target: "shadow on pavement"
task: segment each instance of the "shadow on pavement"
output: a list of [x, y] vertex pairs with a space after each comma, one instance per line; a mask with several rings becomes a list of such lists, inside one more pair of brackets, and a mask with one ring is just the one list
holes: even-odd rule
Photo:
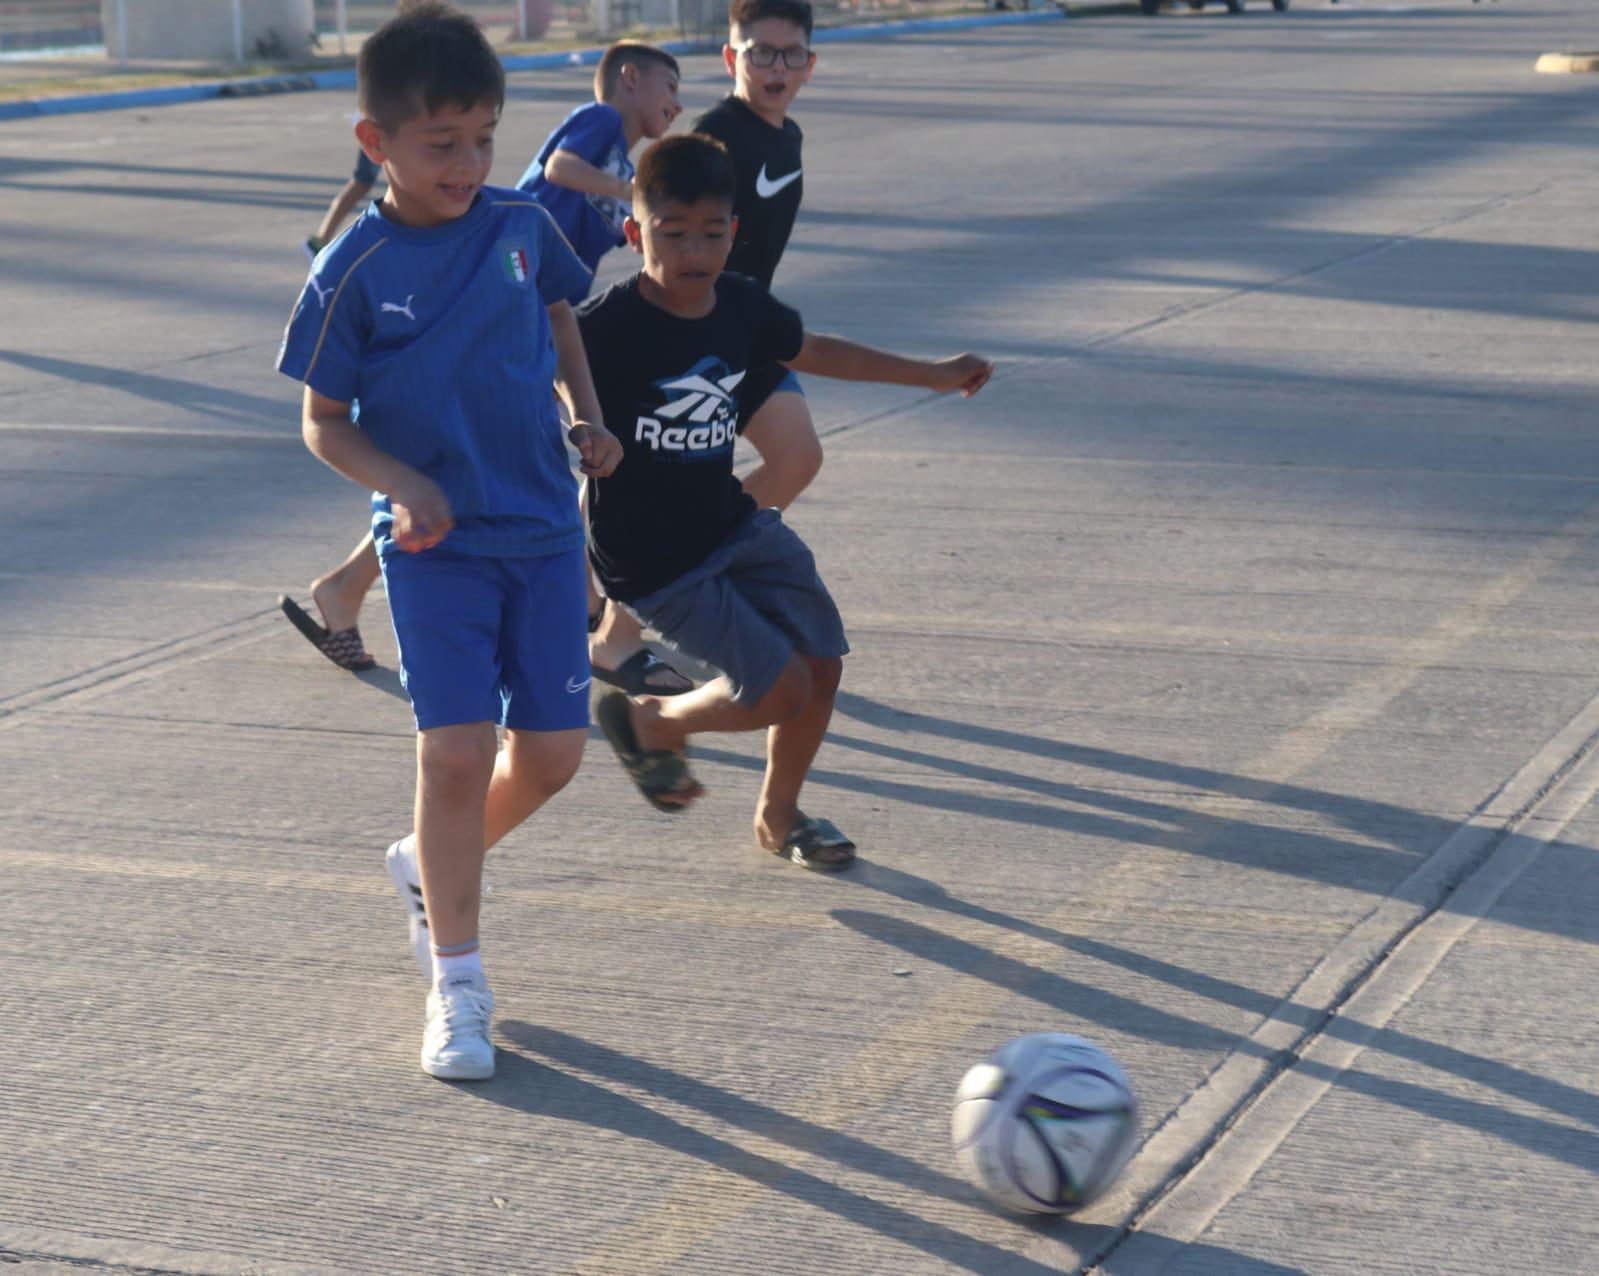
[[[747, 1150], [685, 1124], [621, 1094], [524, 1054], [501, 1048], [495, 1078], [488, 1083], [461, 1088], [463, 1093], [524, 1113], [612, 1130], [696, 1159], [922, 1251], [981, 1276], [1055, 1276], [1057, 1270], [842, 1187], [819, 1176]], [[604, 1076], [606, 1063], [639, 1063], [577, 1038], [517, 1021], [502, 1021], [498, 1027], [504, 1038], [535, 1054], [548, 1053], [555, 1063], [591, 1068]], [[802, 1129], [819, 1146], [844, 1136], [794, 1120], [786, 1131], [791, 1139]], [[924, 1180], [933, 1172], [883, 1151], [890, 1162], [912, 1168]], [[725, 1093], [681, 1077], [685, 1085], [718, 1095]], [[780, 1138], [783, 1126], [762, 1132]], [[974, 1190], [962, 1187], [969, 1199], [978, 1199]]]

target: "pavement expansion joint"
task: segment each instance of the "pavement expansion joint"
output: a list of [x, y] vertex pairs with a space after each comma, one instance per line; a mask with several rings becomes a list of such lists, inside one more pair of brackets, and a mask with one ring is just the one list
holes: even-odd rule
[[136, 681], [140, 681], [190, 660], [210, 658], [223, 652], [261, 640], [277, 627], [275, 622], [280, 610], [274, 606], [174, 639], [12, 695], [0, 702], [0, 731], [19, 724], [33, 710], [58, 707], [64, 702], [95, 698]]
[[[1502, 892], [1576, 817], [1599, 790], [1599, 700], [1599, 694], [1336, 945], [1266, 1019], [1207, 1076], [1150, 1136], [1104, 1212], [1120, 1212], [1123, 1222], [1078, 1270], [1101, 1276], [1152, 1270], [1143, 1264], [1160, 1246], [1196, 1240], [1224, 1205], [1238, 1195], [1301, 1118], [1430, 975], [1449, 948], [1486, 913]], [[1277, 1099], [1277, 1091], [1297, 1083], [1311, 1092], [1296, 1099]], [[1373, 1014], [1362, 1002], [1380, 1001], [1387, 1013]], [[1248, 1122], [1267, 1127], [1238, 1136]], [[1317, 1057], [1330, 1048], [1337, 1066]], [[1442, 938], [1424, 938], [1433, 927], [1443, 930]], [[1425, 953], [1418, 970], [1412, 947]]]

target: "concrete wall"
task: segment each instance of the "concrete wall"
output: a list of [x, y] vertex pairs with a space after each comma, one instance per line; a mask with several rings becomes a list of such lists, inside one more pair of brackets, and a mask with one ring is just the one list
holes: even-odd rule
[[235, 0], [120, 0], [101, 0], [108, 55], [115, 60], [121, 53], [121, 33], [117, 24], [119, 8], [125, 7], [127, 18], [127, 55], [131, 58], [217, 61], [234, 61], [240, 43], [244, 60], [255, 60], [271, 55], [301, 57], [307, 53], [314, 29], [313, 0], [236, 0], [242, 19], [238, 35], [235, 29]]

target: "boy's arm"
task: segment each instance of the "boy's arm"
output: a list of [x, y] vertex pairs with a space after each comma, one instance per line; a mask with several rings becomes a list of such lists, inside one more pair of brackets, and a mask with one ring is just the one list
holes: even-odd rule
[[571, 305], [563, 300], [547, 307], [557, 362], [555, 388], [567, 408], [572, 424], [567, 437], [580, 453], [580, 471], [589, 477], [602, 478], [611, 474], [622, 459], [622, 444], [605, 428], [580, 330]]
[[908, 385], [940, 392], [959, 390], [966, 398], [976, 394], [988, 381], [995, 368], [991, 362], [969, 353], [934, 361], [912, 359], [850, 341], [833, 335], [805, 332], [802, 348], [795, 357], [782, 362], [795, 371], [840, 379]]
[[306, 386], [302, 412], [302, 435], [310, 451], [335, 471], [365, 487], [385, 494], [389, 498], [393, 520], [393, 538], [402, 550], [413, 552], [428, 549], [442, 541], [453, 526], [453, 513], [443, 492], [430, 478], [379, 449], [350, 418], [350, 405], [327, 397]]
[[558, 147], [544, 164], [544, 177], [554, 184], [586, 194], [591, 194], [631, 203], [633, 192], [632, 182], [593, 165], [574, 152]]

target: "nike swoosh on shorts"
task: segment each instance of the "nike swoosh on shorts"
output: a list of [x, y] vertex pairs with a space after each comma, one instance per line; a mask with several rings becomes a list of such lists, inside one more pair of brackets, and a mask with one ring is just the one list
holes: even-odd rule
[[763, 199], [770, 199], [800, 177], [803, 169], [798, 169], [780, 178], [774, 180], [767, 177], [766, 167], [763, 163], [755, 184], [757, 195]]

